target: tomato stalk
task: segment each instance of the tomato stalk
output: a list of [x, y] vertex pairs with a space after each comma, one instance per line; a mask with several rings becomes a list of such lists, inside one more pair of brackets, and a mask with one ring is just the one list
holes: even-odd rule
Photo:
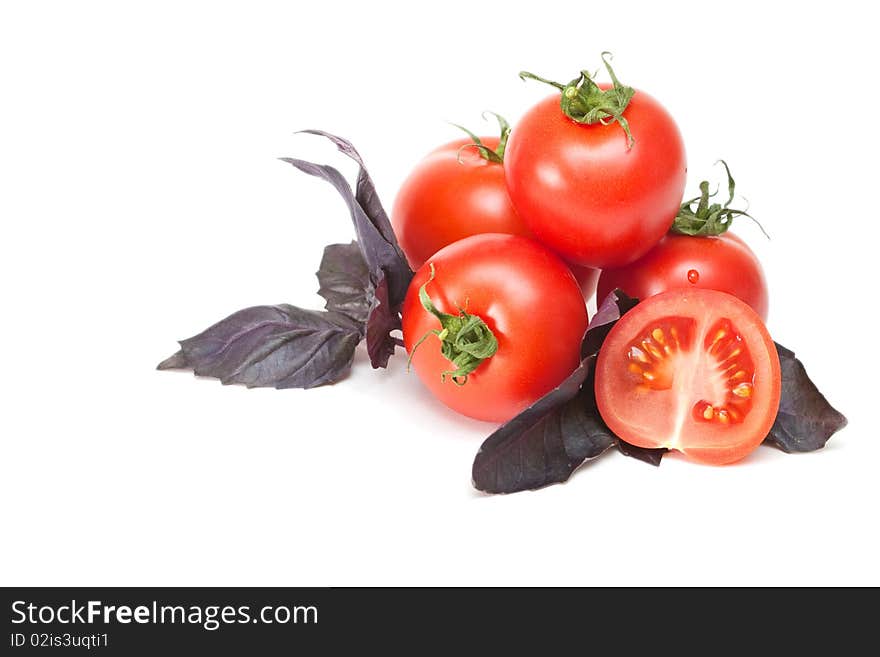
[[419, 298], [423, 307], [440, 321], [441, 329], [430, 330], [422, 336], [413, 347], [409, 357], [408, 366], [411, 362], [417, 348], [433, 334], [439, 338], [441, 343], [441, 353], [456, 367], [441, 373], [441, 380], [445, 381], [448, 375], [458, 385], [464, 385], [468, 377], [481, 363], [495, 354], [498, 348], [497, 339], [481, 317], [467, 313], [464, 309], [459, 308], [459, 315], [452, 315], [438, 310], [428, 295], [425, 287], [435, 279], [435, 268], [431, 262], [429, 279], [419, 288]]
[[467, 148], [475, 148], [482, 158], [494, 163], [502, 164], [506, 147], [510, 133], [511, 128], [507, 120], [498, 113], [490, 111], [485, 111], [482, 115], [485, 120], [487, 114], [491, 114], [495, 116], [500, 128], [500, 138], [498, 146], [494, 150], [485, 145], [477, 135], [461, 125], [453, 123], [451, 124], [463, 131], [472, 139], [472, 143], [463, 145], [459, 150], [459, 161], [461, 161], [461, 151]]
[[759, 222], [746, 211], [728, 207], [734, 201], [735, 183], [727, 164], [723, 159], [718, 161], [724, 166], [728, 181], [728, 200], [723, 204], [709, 202], [718, 192], [709, 193], [709, 181], [701, 181], [700, 186], [700, 196], [687, 200], [682, 204], [670, 230], [671, 233], [693, 236], [716, 236], [727, 232], [735, 216], [746, 216], [756, 223], [764, 235], [770, 238]]
[[531, 79], [553, 86], [561, 91], [561, 108], [564, 114], [577, 123], [589, 125], [597, 123], [607, 125], [616, 122], [621, 126], [627, 136], [627, 149], [631, 148], [634, 142], [627, 119], [623, 115], [635, 92], [633, 88], [620, 83], [607, 58], [610, 52], [603, 52], [601, 57], [612, 81], [612, 88], [603, 91], [593, 79], [596, 75], [582, 70], [579, 76], [566, 85], [546, 79], [525, 71], [520, 72], [519, 77], [524, 80]]

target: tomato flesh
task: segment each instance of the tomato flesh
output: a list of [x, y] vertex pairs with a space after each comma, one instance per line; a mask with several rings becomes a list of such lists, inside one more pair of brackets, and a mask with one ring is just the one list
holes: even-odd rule
[[598, 408], [607, 425], [625, 441], [641, 447], [675, 449], [696, 460], [717, 465], [742, 459], [763, 441], [776, 418], [781, 386], [779, 361], [775, 346], [759, 316], [747, 304], [724, 292], [697, 289], [666, 292], [643, 301], [616, 324], [603, 345], [597, 362], [595, 382]]

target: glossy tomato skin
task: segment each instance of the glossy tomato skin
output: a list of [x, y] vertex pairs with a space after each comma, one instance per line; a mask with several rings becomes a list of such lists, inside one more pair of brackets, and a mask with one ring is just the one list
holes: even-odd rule
[[[400, 188], [392, 210], [391, 221], [396, 236], [412, 268], [416, 269], [441, 248], [462, 238], [481, 233], [502, 233], [531, 236], [527, 226], [514, 209], [507, 190], [503, 165], [483, 159], [473, 147], [461, 149], [471, 141], [463, 138], [439, 147], [419, 162]], [[499, 137], [480, 137], [484, 144], [492, 150], [498, 148]]]
[[766, 321], [769, 308], [767, 285], [763, 270], [756, 256], [742, 239], [729, 232], [715, 237], [697, 237], [669, 234], [639, 260], [620, 268], [602, 270], [598, 284], [599, 300], [618, 287], [630, 296], [642, 299], [673, 289], [701, 288], [722, 291], [737, 297], [749, 305]]
[[626, 442], [645, 448], [675, 449], [694, 461], [717, 465], [735, 462], [745, 457], [764, 441], [777, 416], [781, 387], [781, 371], [776, 347], [760, 317], [746, 304], [732, 295], [710, 289], [678, 289], [649, 297], [623, 316], [612, 328], [600, 350], [595, 369], [595, 391], [598, 410], [609, 428]]
[[[581, 341], [587, 326], [586, 308], [577, 282], [565, 263], [543, 246], [527, 238], [501, 234], [482, 234], [466, 238], [441, 249], [415, 274], [403, 306], [403, 336], [406, 349], [412, 356], [412, 367], [421, 380], [437, 398], [451, 408], [469, 417], [499, 423], [509, 420], [559, 384], [578, 366]], [[425, 288], [434, 303], [443, 313], [458, 314], [459, 307], [483, 319], [499, 341], [497, 352], [470, 374], [464, 385], [458, 385], [449, 378], [441, 381], [441, 373], [450, 369], [451, 363], [441, 354], [439, 339], [433, 334], [413, 352], [414, 344], [429, 331], [440, 328], [440, 322], [423, 308], [418, 297], [419, 288], [430, 278], [429, 263], [435, 266], [435, 278]]]
[[681, 202], [685, 184], [686, 164], [683, 140], [673, 119], [659, 103], [645, 92], [637, 91], [623, 114], [629, 123], [635, 142], [628, 151], [625, 133], [618, 123], [582, 125], [565, 116], [561, 110], [559, 95], [550, 96], [530, 109], [511, 132], [504, 161], [508, 187], [513, 205], [537, 239], [572, 263], [597, 268], [620, 266], [636, 260], [658, 242], [670, 227]]

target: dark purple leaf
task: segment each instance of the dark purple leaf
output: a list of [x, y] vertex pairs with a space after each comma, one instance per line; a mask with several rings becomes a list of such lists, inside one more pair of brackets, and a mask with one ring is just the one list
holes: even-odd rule
[[336, 244], [325, 247], [323, 256], [317, 275], [320, 287], [317, 293], [326, 300], [325, 309], [347, 315], [360, 325], [365, 326], [369, 317], [374, 293], [367, 266], [356, 241], [349, 244]]
[[639, 300], [628, 296], [621, 289], [615, 289], [605, 297], [599, 306], [596, 313], [590, 323], [588, 331], [582, 344], [582, 352], [581, 357], [585, 358], [592, 354], [597, 354], [601, 346], [611, 329], [622, 316], [638, 304]]
[[157, 365], [157, 370], [182, 369], [190, 369], [189, 361], [182, 351], [178, 351]]
[[326, 247], [317, 276], [327, 311], [313, 311], [287, 305], [253, 307], [235, 313], [198, 335], [181, 342], [181, 350], [161, 363], [158, 369], [192, 369], [196, 374], [217, 377], [224, 383], [241, 383], [250, 386], [300, 387], [307, 388], [335, 382], [347, 375], [350, 370], [356, 345], [366, 336], [372, 365], [384, 368], [400, 341], [389, 334], [400, 327], [400, 308], [413, 274], [394, 236], [389, 219], [379, 200], [373, 183], [358, 152], [348, 141], [321, 131], [307, 131], [330, 139], [339, 149], [359, 165], [356, 194], [337, 169], [302, 160], [282, 158], [298, 169], [331, 183], [347, 203], [358, 240], [349, 244], [337, 244]]
[[509, 493], [539, 488], [568, 480], [573, 471], [586, 461], [598, 457], [618, 440], [601, 419], [595, 402], [593, 370], [599, 347], [613, 324], [637, 302], [616, 290], [606, 298], [590, 325], [584, 337], [582, 349], [585, 353], [580, 366], [556, 388], [520, 414], [502, 426], [485, 440], [475, 458], [472, 471], [473, 484], [477, 489], [491, 493]]
[[603, 423], [596, 410], [591, 385], [585, 385], [595, 362], [595, 356], [590, 356], [563, 383], [516, 417], [505, 424], [486, 439], [475, 458], [472, 471], [473, 485], [479, 490], [489, 493], [509, 493], [535, 489], [567, 480], [573, 471], [586, 461], [597, 457], [614, 445], [616, 439]]
[[192, 369], [196, 375], [216, 377], [226, 384], [243, 384], [249, 387], [310, 388], [336, 382], [349, 373], [360, 333], [356, 324], [346, 316], [337, 313], [305, 310], [289, 305], [252, 307], [236, 312], [193, 337], [180, 342], [181, 350], [159, 365], [158, 369]]
[[390, 356], [393, 355], [396, 342], [390, 335], [392, 331], [401, 328], [400, 314], [392, 309], [388, 300], [388, 289], [386, 279], [382, 278], [374, 293], [372, 305], [369, 310], [369, 317], [366, 327], [366, 339], [368, 352], [374, 367], [386, 367]]
[[[369, 219], [355, 198], [354, 193], [342, 174], [332, 166], [316, 164], [308, 161], [291, 158], [281, 158], [281, 160], [308, 174], [322, 179], [334, 186], [348, 206], [362, 253], [369, 268], [371, 278], [376, 282], [382, 271], [397, 271], [399, 257], [395, 247], [384, 238], [373, 223]], [[395, 283], [404, 290], [400, 293], [401, 300], [409, 283], [407, 275], [400, 275]]]
[[782, 374], [782, 387], [779, 411], [773, 426], [764, 442], [787, 452], [807, 452], [822, 448], [834, 433], [846, 426], [847, 420], [844, 415], [832, 407], [808, 376], [803, 365], [792, 351], [776, 343]]
[[357, 163], [359, 167], [355, 198], [371, 221], [383, 237], [397, 248], [402, 259], [404, 256], [398, 245], [389, 219], [378, 197], [374, 183], [369, 175], [362, 158], [351, 142], [338, 136], [320, 130], [310, 129], [301, 132], [325, 137], [337, 146], [338, 150]]
[[618, 438], [617, 443], [618, 450], [626, 456], [632, 457], [654, 466], [659, 466], [663, 456], [669, 450], [666, 448], [645, 448], [632, 445]]
[[[368, 267], [370, 280], [376, 291], [383, 280], [387, 287], [388, 303], [376, 304], [373, 299], [369, 299], [372, 309], [367, 323], [375, 323], [372, 327], [368, 326], [366, 331], [377, 338], [368, 342], [368, 352], [374, 368], [387, 366], [389, 352], [393, 354], [397, 341], [389, 334], [383, 334], [379, 340], [379, 328], [395, 324], [394, 318], [398, 316], [410, 281], [413, 275], [392, 233], [390, 241], [383, 233], [387, 218], [378, 201], [368, 177], [363, 179], [369, 182], [361, 196], [372, 214], [367, 213], [340, 172], [333, 167], [291, 158], [281, 159], [304, 172], [322, 179], [332, 184], [344, 199], [349, 209], [363, 257]], [[351, 145], [339, 138], [332, 138], [337, 145], [348, 144], [352, 152], [356, 153]], [[350, 153], [341, 147], [342, 152]], [[359, 155], [355, 160], [360, 163]]]

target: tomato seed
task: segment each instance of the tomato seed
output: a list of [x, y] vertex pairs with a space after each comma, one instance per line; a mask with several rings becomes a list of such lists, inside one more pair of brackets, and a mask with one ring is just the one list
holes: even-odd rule
[[734, 387], [732, 391], [736, 396], [743, 398], [750, 398], [752, 394], [753, 387], [751, 383], [747, 382], [743, 382]]
[[633, 359], [643, 363], [649, 363], [650, 360], [644, 351], [635, 346], [632, 346], [629, 351], [628, 355], [630, 359]]

